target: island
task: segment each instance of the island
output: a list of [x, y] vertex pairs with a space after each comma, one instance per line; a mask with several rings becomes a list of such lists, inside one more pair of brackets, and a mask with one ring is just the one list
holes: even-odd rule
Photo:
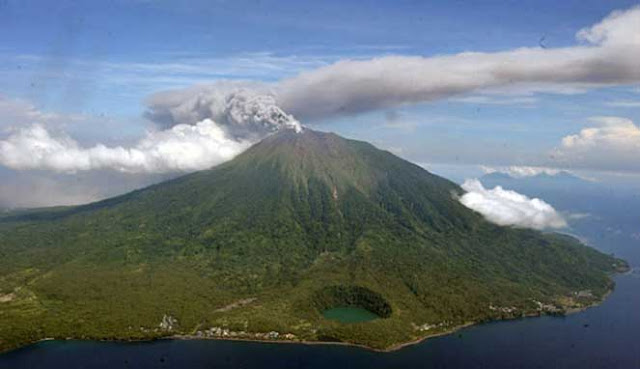
[[378, 350], [390, 350], [475, 323], [547, 314], [566, 314], [597, 304], [615, 287], [610, 274], [627, 270], [625, 261], [602, 253], [569, 236], [493, 224], [457, 201], [464, 191], [457, 185], [370, 144], [304, 128], [304, 131], [284, 130], [270, 136], [227, 163], [106, 200], [85, 205], [10, 212], [0, 214], [0, 352], [46, 339], [145, 340], [165, 338], [262, 340], [280, 342], [352, 344]]

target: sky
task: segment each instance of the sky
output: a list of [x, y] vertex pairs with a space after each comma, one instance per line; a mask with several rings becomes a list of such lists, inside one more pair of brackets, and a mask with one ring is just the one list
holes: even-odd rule
[[477, 175], [486, 167], [525, 167], [567, 169], [589, 177], [640, 183], [640, 4], [636, 1], [321, 1], [194, 1], [58, 1], [0, 0], [0, 207], [15, 207], [75, 204], [104, 198], [181, 174], [213, 166], [230, 159], [266, 135], [281, 129], [307, 127], [365, 140], [434, 171], [462, 178]]

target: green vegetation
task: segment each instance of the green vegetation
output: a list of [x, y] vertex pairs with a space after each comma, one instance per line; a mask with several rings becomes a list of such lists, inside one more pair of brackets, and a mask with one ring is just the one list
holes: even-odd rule
[[332, 286], [323, 288], [315, 293], [314, 302], [318, 310], [325, 312], [332, 309], [349, 307], [362, 309], [373, 314], [378, 317], [385, 318], [389, 318], [392, 313], [392, 309], [388, 302], [379, 294], [367, 288], [356, 286]]
[[[217, 326], [247, 336], [275, 331], [296, 339], [344, 341], [382, 348], [445, 331], [461, 324], [547, 312], [588, 305], [602, 298], [613, 286], [608, 274], [625, 263], [593, 250], [568, 237], [496, 226], [461, 205], [456, 198], [462, 191], [457, 185], [366, 143], [308, 130], [301, 134], [285, 131], [267, 138], [228, 163], [101, 202], [75, 207], [62, 207], [6, 214], [0, 220], [0, 351], [45, 338], [144, 339], [175, 335], [194, 335]], [[336, 307], [361, 307], [382, 317], [368, 322], [345, 324], [323, 318], [323, 311]], [[159, 325], [170, 316], [170, 324]]]

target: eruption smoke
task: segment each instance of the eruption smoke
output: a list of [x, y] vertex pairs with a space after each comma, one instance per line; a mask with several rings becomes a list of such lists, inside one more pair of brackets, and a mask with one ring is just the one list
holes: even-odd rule
[[640, 83], [640, 6], [614, 12], [597, 24], [577, 32], [578, 45], [554, 49], [526, 48], [490, 53], [473, 52], [431, 57], [409, 56], [390, 56], [365, 60], [344, 60], [276, 83], [222, 82], [153, 94], [148, 100], [146, 115], [160, 131], [151, 132], [133, 147], [107, 147], [101, 144], [86, 149], [65, 135], [52, 135], [44, 126], [35, 125], [15, 131], [0, 144], [0, 164], [15, 169], [47, 169], [59, 171], [71, 171], [109, 168], [121, 171], [180, 171], [202, 169], [231, 158], [254, 142], [281, 129], [303, 129], [298, 120], [318, 122], [330, 117], [441, 99], [474, 92], [516, 89], [530, 93], [539, 91], [569, 93], [591, 88]]

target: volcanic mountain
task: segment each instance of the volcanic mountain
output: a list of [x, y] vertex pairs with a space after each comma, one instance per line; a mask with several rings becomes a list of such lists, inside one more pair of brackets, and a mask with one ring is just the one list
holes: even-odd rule
[[[165, 336], [181, 336], [350, 342], [383, 349], [473, 322], [553, 312], [589, 305], [600, 300], [613, 286], [608, 274], [624, 267], [624, 262], [600, 253], [569, 237], [494, 225], [458, 202], [463, 190], [455, 184], [369, 144], [307, 129], [300, 133], [287, 129], [268, 137], [225, 164], [107, 200], [81, 206], [34, 210], [4, 215], [0, 222], [0, 348], [7, 349], [48, 337], [95, 339], [147, 339]], [[365, 309], [378, 318], [367, 322], [346, 323], [325, 318], [324, 311], [339, 307]]]

